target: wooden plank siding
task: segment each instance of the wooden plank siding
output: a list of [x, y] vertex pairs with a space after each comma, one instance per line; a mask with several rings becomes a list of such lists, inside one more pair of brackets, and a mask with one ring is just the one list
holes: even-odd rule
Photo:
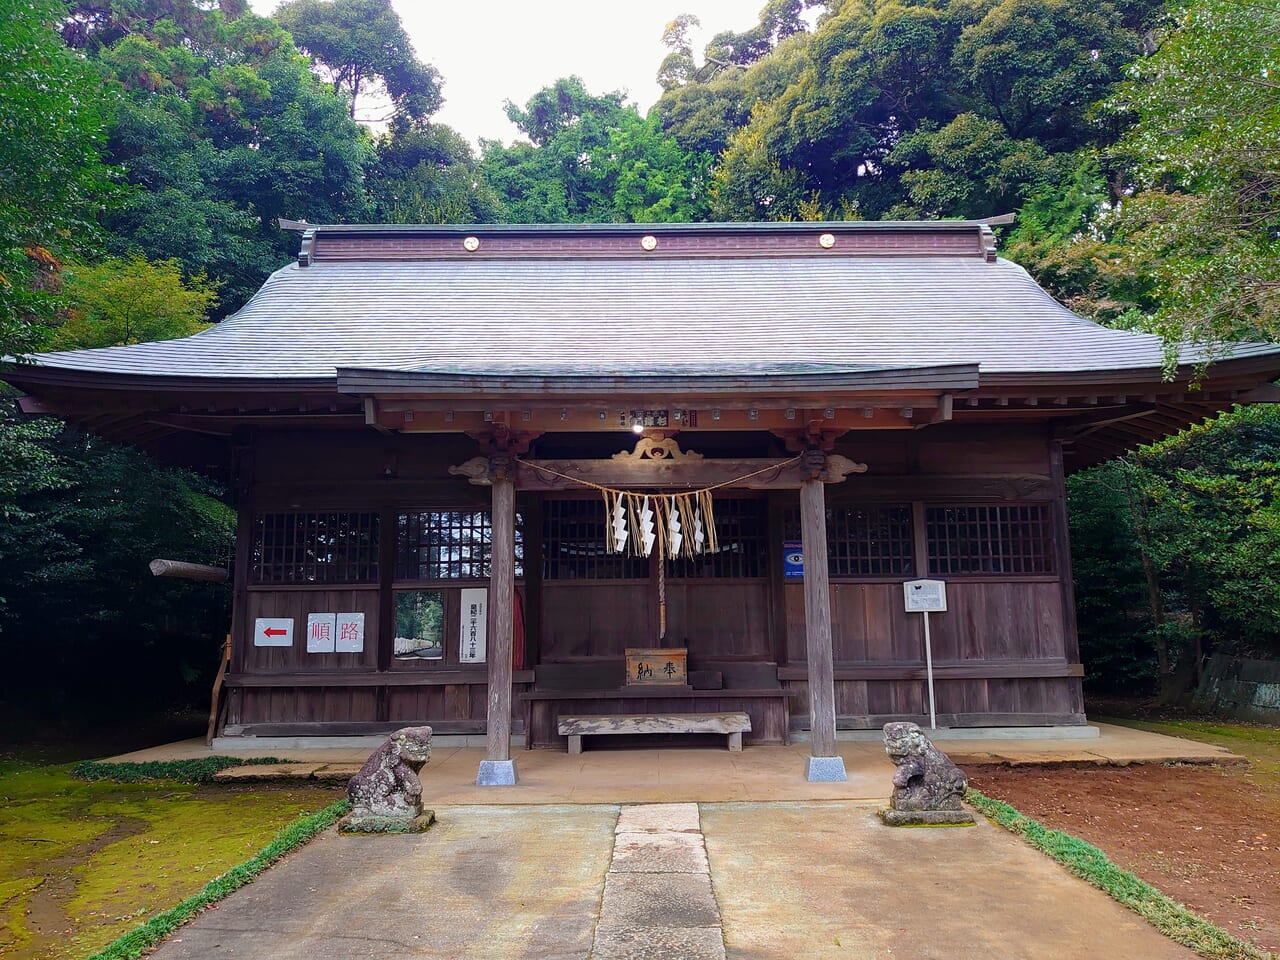
[[[461, 434], [380, 435], [371, 431], [325, 432], [281, 430], [246, 437], [240, 456], [233, 654], [226, 732], [378, 730], [429, 722], [442, 731], [484, 733], [487, 684], [484, 665], [459, 665], [460, 590], [486, 580], [397, 580], [395, 539], [402, 511], [489, 509], [489, 490], [448, 474], [448, 467], [476, 456], [476, 442]], [[1045, 504], [1055, 542], [1050, 573], [947, 575], [949, 611], [931, 618], [940, 720], [953, 725], [1083, 722], [1081, 674], [1074, 638], [1061, 460], [1045, 427], [1032, 424], [984, 427], [943, 424], [919, 430], [846, 434], [835, 451], [868, 465], [868, 472], [826, 488], [828, 509], [877, 504], [906, 507], [912, 519], [914, 570], [909, 576], [850, 577], [831, 574], [830, 599], [837, 727], [875, 727], [889, 719], [921, 719], [926, 715], [921, 616], [904, 613], [901, 582], [928, 574], [925, 512], [941, 504]], [[762, 675], [790, 697], [790, 729], [808, 724], [803, 586], [781, 576], [781, 543], [795, 536], [783, 527], [799, 510], [799, 491], [776, 491], [767, 495], [766, 562], [760, 576], [732, 579], [667, 577], [667, 646], [688, 646], [693, 665], [751, 667], [754, 688]], [[627, 647], [656, 645], [657, 621], [655, 578], [603, 580], [541, 578], [543, 494], [521, 493], [516, 506], [524, 521], [525, 578], [516, 584], [524, 599], [526, 671], [515, 674], [513, 730], [524, 733], [526, 717], [539, 717], [532, 739], [555, 744], [551, 707], [529, 707], [533, 667], [621, 659]], [[376, 513], [381, 527], [378, 576], [367, 583], [262, 584], [250, 578], [252, 517], [262, 513], [325, 511]], [[395, 659], [393, 594], [396, 589], [438, 590], [444, 598], [444, 658], [440, 661]], [[362, 654], [307, 654], [304, 632], [308, 612], [364, 612], [366, 647]], [[292, 616], [296, 630], [293, 648], [254, 648], [251, 637], [255, 618]], [[786, 738], [763, 701], [750, 706], [769, 741]], [[637, 706], [599, 701], [573, 708], [605, 713]], [[728, 689], [721, 700], [711, 695], [702, 709], [738, 709]], [[575, 439], [555, 437], [555, 457], [569, 456]], [[734, 446], [726, 435], [707, 448], [718, 456]], [[756, 453], [761, 440], [743, 437], [744, 449]], [[697, 451], [700, 437], [690, 433], [685, 445]], [[744, 686], [728, 668], [726, 686]]]

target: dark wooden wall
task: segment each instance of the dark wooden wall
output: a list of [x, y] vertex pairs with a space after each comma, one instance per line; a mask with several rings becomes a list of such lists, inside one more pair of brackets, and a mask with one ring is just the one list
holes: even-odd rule
[[[476, 444], [466, 436], [293, 430], [239, 438], [236, 481], [241, 506], [228, 734], [355, 733], [388, 730], [412, 722], [430, 722], [440, 733], [480, 733], [485, 727], [485, 666], [457, 663], [459, 590], [485, 581], [398, 581], [394, 572], [396, 518], [401, 510], [488, 507], [489, 490], [448, 475], [447, 468], [477, 455]], [[827, 488], [828, 504], [910, 504], [915, 511], [917, 576], [924, 576], [922, 517], [926, 505], [1041, 503], [1052, 507], [1056, 528], [1056, 559], [1050, 574], [947, 576], [950, 610], [931, 619], [940, 721], [955, 725], [1084, 722], [1064, 522], [1061, 458], [1043, 424], [953, 427], [850, 435], [836, 451], [868, 465], [868, 472]], [[795, 493], [769, 493], [768, 576], [741, 580], [667, 579], [668, 646], [689, 645], [692, 660], [768, 665], [775, 684], [792, 693], [791, 725], [808, 725], [802, 586], [783, 580], [780, 561], [783, 518], [799, 503]], [[902, 577], [831, 578], [837, 711], [842, 727], [872, 727], [894, 718], [920, 719], [926, 714], [921, 617], [903, 612]], [[537, 561], [539, 501], [523, 494], [517, 506], [525, 517], [526, 578], [520, 584], [526, 611], [528, 665], [615, 659], [629, 646], [656, 645], [657, 609], [654, 580], [540, 580]], [[328, 510], [379, 512], [383, 529], [381, 567], [376, 583], [320, 585], [249, 584], [247, 538], [256, 513]], [[445, 595], [445, 660], [404, 661], [393, 658], [393, 591], [398, 588], [438, 589]], [[307, 654], [303, 632], [308, 612], [364, 611], [367, 638], [363, 654]], [[255, 618], [294, 617], [294, 648], [256, 648], [248, 638]], [[517, 692], [530, 690], [532, 672], [516, 673]], [[698, 433], [683, 435], [684, 446], [698, 450]], [[521, 731], [526, 707], [516, 705], [515, 728]], [[568, 442], [557, 438], [557, 457]]]

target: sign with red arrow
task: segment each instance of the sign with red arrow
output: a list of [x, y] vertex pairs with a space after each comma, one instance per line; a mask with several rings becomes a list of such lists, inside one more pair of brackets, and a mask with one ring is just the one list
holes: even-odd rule
[[259, 618], [255, 620], [254, 633], [254, 645], [260, 647], [291, 647], [293, 642], [293, 634], [294, 622], [293, 618]]

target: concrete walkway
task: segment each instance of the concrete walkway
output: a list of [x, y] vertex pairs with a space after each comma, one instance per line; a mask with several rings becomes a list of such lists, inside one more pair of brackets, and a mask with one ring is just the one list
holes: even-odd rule
[[328, 832], [178, 932], [154, 954], [160, 960], [191, 958], [267, 958], [319, 960], [422, 958], [517, 960], [699, 960], [704, 957], [743, 960], [936, 958], [940, 960], [1096, 960], [1102, 956], [1170, 960], [1195, 956], [1012, 836], [984, 821], [969, 828], [893, 829], [878, 824], [873, 803], [811, 802], [682, 804], [645, 807], [592, 804], [536, 806], [468, 805], [436, 808], [440, 823], [424, 836], [344, 837]]

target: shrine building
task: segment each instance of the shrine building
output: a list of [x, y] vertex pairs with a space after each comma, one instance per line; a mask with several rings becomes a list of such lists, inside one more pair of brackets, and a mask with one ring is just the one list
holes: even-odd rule
[[[1188, 348], [1167, 380], [1159, 337], [1099, 327], [1058, 305], [1018, 266], [997, 256], [991, 227], [981, 222], [706, 224], [699, 225], [417, 226], [299, 224], [302, 250], [236, 314], [192, 338], [41, 355], [5, 371], [30, 413], [54, 413], [102, 436], [229, 480], [238, 514], [231, 651], [222, 738], [379, 734], [412, 724], [487, 737], [482, 782], [515, 782], [511, 745], [566, 749], [568, 718], [745, 716], [747, 745], [809, 738], [811, 778], [839, 777], [836, 734], [905, 719], [929, 725], [931, 666], [936, 724], [952, 728], [1085, 725], [1064, 493], [1064, 476], [1241, 403], [1277, 400], [1280, 345], [1235, 345], [1192, 383], [1201, 355]], [[943, 580], [946, 610], [932, 613], [927, 657], [923, 614], [906, 610], [904, 582]]]

